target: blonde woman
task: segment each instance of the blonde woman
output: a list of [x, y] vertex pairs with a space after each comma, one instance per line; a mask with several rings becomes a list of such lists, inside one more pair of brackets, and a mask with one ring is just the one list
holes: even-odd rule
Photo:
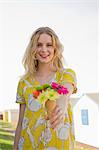
[[[76, 93], [76, 77], [75, 73], [72, 69], [68, 68], [64, 68], [63, 65], [62, 59], [63, 59], [62, 53], [63, 51], [63, 47], [59, 40], [58, 36], [56, 34], [51, 28], [47, 27], [41, 27], [36, 30], [31, 37], [30, 41], [28, 45], [25, 53], [23, 59], [23, 64], [25, 68], [25, 73], [21, 78], [19, 81], [18, 85], [17, 90], [16, 102], [20, 104], [19, 117], [18, 123], [15, 134], [14, 145], [14, 150], [66, 150], [70, 150], [72, 145], [72, 150], [74, 149], [73, 144], [74, 146], [74, 137], [73, 126], [72, 115], [71, 106], [69, 102], [69, 98], [72, 93]], [[46, 84], [44, 83], [49, 83], [49, 84], [53, 81], [58, 83], [62, 83], [64, 82], [69, 91], [66, 101], [68, 101], [67, 113], [65, 115], [65, 119], [63, 128], [60, 130], [60, 134], [57, 134], [56, 130], [55, 130], [58, 125], [59, 125], [62, 120], [63, 122], [63, 114], [60, 107], [57, 105], [53, 111], [50, 118], [49, 117], [50, 125], [51, 126], [46, 126], [47, 119], [45, 117], [45, 110], [42, 106], [33, 96], [33, 88], [39, 85]]]

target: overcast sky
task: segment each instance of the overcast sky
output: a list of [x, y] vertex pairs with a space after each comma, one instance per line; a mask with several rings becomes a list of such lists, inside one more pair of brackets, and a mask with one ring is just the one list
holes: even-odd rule
[[27, 45], [30, 39], [32, 32], [39, 27], [44, 26], [48, 26], [52, 28], [56, 33], [59, 36], [60, 40], [64, 46], [64, 54], [67, 66], [75, 70], [77, 75], [78, 87], [78, 96], [82, 93], [91, 92], [99, 92], [99, 77], [98, 79], [99, 73], [98, 67], [99, 53], [98, 54], [99, 47], [98, 38], [99, 34], [98, 23], [98, 3], [94, 0], [85, 0], [87, 1], [82, 0], [76, 1], [78, 0], [59, 0], [47, 1], [41, 0], [43, 1], [33, 0], [32, 1], [26, 0], [21, 1], [0, 0], [0, 69], [0, 110], [11, 108], [15, 108], [18, 106], [15, 103], [16, 90], [20, 75], [24, 74], [24, 69], [21, 63], [23, 55], [25, 51]]

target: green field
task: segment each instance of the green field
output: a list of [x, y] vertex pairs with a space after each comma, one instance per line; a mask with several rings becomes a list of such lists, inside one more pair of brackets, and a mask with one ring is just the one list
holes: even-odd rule
[[13, 148], [12, 147], [14, 138], [13, 127], [12, 128], [11, 124], [4, 122], [0, 121], [0, 150], [12, 150]]

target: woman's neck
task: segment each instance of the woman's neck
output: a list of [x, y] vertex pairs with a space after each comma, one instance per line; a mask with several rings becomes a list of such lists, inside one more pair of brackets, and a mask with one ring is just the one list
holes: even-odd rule
[[55, 71], [54, 71], [50, 68], [50, 64], [41, 64], [43, 65], [40, 64], [38, 68], [36, 73], [34, 75], [34, 80], [35, 78], [36, 82], [37, 80], [40, 85], [47, 83], [48, 83], [52, 80], [55, 75]]
[[37, 69], [37, 74], [39, 74], [41, 76], [47, 76], [47, 75], [52, 73], [54, 71], [50, 68], [50, 64], [39, 64], [38, 71]]

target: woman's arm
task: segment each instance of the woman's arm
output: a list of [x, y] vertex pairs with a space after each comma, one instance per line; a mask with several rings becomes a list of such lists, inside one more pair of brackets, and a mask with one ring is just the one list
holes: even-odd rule
[[24, 115], [26, 104], [20, 104], [19, 115], [18, 123], [17, 126], [15, 134], [14, 143], [14, 150], [18, 150], [18, 144], [19, 140], [22, 127], [22, 123]]

